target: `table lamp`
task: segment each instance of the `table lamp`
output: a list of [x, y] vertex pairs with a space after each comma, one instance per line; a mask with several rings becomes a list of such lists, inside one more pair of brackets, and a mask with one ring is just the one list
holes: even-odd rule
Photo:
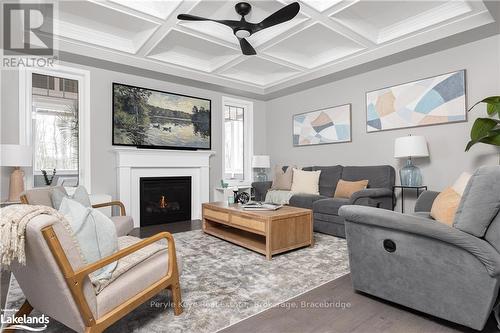
[[265, 171], [265, 169], [269, 169], [270, 167], [270, 157], [266, 155], [254, 155], [252, 159], [252, 168], [257, 169], [256, 181], [267, 181], [267, 175]]
[[427, 144], [425, 137], [421, 136], [411, 136], [402, 137], [395, 139], [394, 154], [394, 158], [407, 158], [406, 164], [400, 171], [400, 177], [401, 185], [406, 186], [418, 186], [422, 185], [422, 176], [419, 168], [413, 164], [412, 157], [425, 157], [429, 156]]
[[9, 145], [0, 145], [0, 166], [9, 167], [14, 167], [14, 169], [10, 176], [9, 195], [8, 201], [15, 202], [20, 200], [20, 195], [24, 190], [24, 173], [19, 167], [28, 167], [32, 165], [32, 150], [30, 146], [7, 144]]

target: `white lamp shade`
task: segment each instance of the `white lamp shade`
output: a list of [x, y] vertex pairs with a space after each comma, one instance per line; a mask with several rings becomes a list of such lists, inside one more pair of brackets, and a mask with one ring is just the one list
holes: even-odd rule
[[19, 167], [28, 167], [32, 165], [32, 150], [30, 146], [5, 144], [0, 146], [0, 166]]
[[252, 159], [252, 167], [255, 168], [270, 168], [270, 157], [266, 155], [254, 155]]
[[429, 156], [427, 144], [425, 137], [421, 136], [407, 136], [395, 139], [394, 154], [395, 158], [420, 157], [425, 157]]

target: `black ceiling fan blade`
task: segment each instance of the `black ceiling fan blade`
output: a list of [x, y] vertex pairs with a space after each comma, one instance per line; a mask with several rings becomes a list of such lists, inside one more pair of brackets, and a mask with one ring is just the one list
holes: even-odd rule
[[297, 15], [300, 9], [300, 5], [297, 1], [286, 6], [272, 14], [256, 25], [258, 26], [257, 31], [279, 24], [283, 23], [292, 19]]
[[219, 23], [228, 26], [233, 29], [239, 26], [240, 22], [241, 21], [227, 20], [215, 20], [198, 16], [187, 14], [179, 14], [176, 18], [180, 20], [193, 21], [209, 21]]
[[212, 19], [205, 18], [198, 16], [187, 14], [179, 14], [177, 17], [177, 19], [181, 20], [194, 21], [212, 21]]
[[256, 51], [255, 50], [249, 42], [244, 38], [239, 38], [240, 46], [243, 54], [246, 55], [256, 55]]

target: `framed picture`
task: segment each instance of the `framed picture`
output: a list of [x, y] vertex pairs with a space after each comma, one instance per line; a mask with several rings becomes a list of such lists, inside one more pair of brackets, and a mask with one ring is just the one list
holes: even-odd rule
[[336, 106], [318, 110], [295, 115], [293, 117], [293, 146], [302, 146], [337, 143], [347, 142], [351, 142], [351, 104]]
[[113, 145], [128, 146], [136, 146], [142, 148], [188, 149], [211, 149], [211, 100], [207, 99], [138, 87], [113, 82], [113, 118], [112, 137]]
[[454, 72], [382, 89], [366, 93], [366, 120], [367, 132], [374, 132], [388, 130], [466, 121], [467, 117], [465, 69]]

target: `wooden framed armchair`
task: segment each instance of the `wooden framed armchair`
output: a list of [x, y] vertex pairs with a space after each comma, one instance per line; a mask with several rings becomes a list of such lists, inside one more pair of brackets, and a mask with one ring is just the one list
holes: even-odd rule
[[[25, 204], [40, 205], [53, 207], [51, 194], [54, 189], [60, 190], [66, 193], [65, 189], [61, 185], [56, 187], [46, 187], [30, 189], [21, 194], [21, 202]], [[121, 201], [112, 201], [110, 202], [92, 205], [93, 208], [114, 207], [112, 206], [119, 207], [120, 211], [120, 216], [112, 216], [111, 219], [114, 223], [119, 237], [127, 235], [133, 229], [134, 225], [132, 217], [126, 215], [125, 207]]]
[[[179, 279], [180, 266], [177, 260], [174, 239], [170, 233], [164, 232], [143, 240], [129, 236], [118, 237], [119, 251], [112, 255], [91, 264], [84, 263], [79, 253], [78, 246], [70, 232], [57, 218], [47, 215], [38, 215], [30, 221], [26, 228], [25, 243], [26, 265], [14, 264], [11, 269], [27, 299], [15, 316], [28, 315], [34, 308], [55, 320], [78, 332], [93, 333], [102, 331], [153, 296], [165, 289], [171, 289], [174, 312], [175, 316], [182, 313], [180, 284]], [[89, 278], [89, 274], [113, 262], [140, 251], [147, 251], [148, 247], [162, 245], [157, 242], [165, 239], [167, 245], [141, 260], [137, 262], [101, 290], [95, 289]]]

